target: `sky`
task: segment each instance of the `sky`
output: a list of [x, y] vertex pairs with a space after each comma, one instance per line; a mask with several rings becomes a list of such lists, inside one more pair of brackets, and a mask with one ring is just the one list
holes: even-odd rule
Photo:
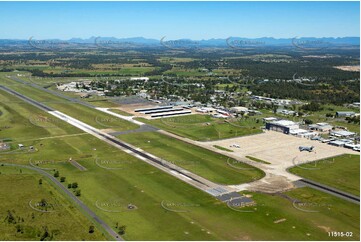
[[67, 40], [74, 37], [87, 38], [94, 36], [123, 38], [130, 37], [141, 37], [159, 39], [165, 36], [169, 39], [187, 38], [196, 40], [216, 38], [239, 37], [257, 38], [262, 37], [287, 38], [300, 37], [335, 37], [360, 36], [360, 2], [0, 2], [0, 39], [28, 39], [32, 36], [37, 39], [46, 39], [55, 38]]

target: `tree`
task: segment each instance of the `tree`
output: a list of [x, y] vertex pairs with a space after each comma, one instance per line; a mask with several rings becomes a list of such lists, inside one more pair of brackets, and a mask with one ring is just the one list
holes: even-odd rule
[[120, 235], [124, 235], [125, 233], [126, 227], [127, 226], [123, 225], [119, 227], [118, 234]]
[[319, 103], [315, 102], [312, 102], [308, 104], [302, 106], [301, 108], [306, 111], [310, 111], [314, 112], [319, 111], [323, 109], [321, 105]]
[[76, 190], [75, 196], [76, 195], [77, 196], [81, 196], [81, 190], [80, 189]]
[[70, 189], [72, 186], [73, 185], [69, 183], [68, 185], [68, 189]]
[[41, 202], [40, 200], [39, 204], [41, 207], [45, 207], [47, 204], [46, 200], [45, 199], [41, 199]]
[[65, 177], [61, 177], [60, 180], [60, 182], [65, 182], [66, 178]]
[[42, 179], [39, 179], [39, 185], [42, 185]]
[[55, 171], [54, 176], [55, 177], [59, 177], [59, 171]]
[[306, 122], [304, 123], [308, 125], [313, 123], [313, 121], [309, 119], [305, 119], [304, 122]]
[[331, 117], [331, 118], [335, 116], [331, 113], [326, 113], [326, 117]]
[[43, 227], [44, 231], [44, 232], [40, 239], [42, 241], [47, 240], [45, 239], [51, 235], [49, 234], [47, 226], [45, 226]]
[[95, 228], [92, 224], [89, 228], [89, 233], [94, 233], [95, 232]]
[[77, 188], [78, 187], [78, 183], [77, 182], [73, 182], [75, 183], [72, 183], [71, 187], [73, 188]]

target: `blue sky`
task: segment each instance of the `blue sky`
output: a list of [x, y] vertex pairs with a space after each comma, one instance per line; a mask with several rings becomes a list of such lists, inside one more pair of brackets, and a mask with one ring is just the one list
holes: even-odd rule
[[37, 39], [53, 38], [68, 39], [73, 37], [88, 38], [92, 36], [113, 37], [142, 37], [159, 39], [165, 35], [169, 39], [189, 38], [194, 39], [225, 38], [231, 36], [255, 38], [256, 37], [292, 38], [296, 36], [303, 37], [333, 37], [360, 36], [359, 26], [360, 18], [359, 2], [0, 2], [0, 38], [27, 39], [32, 36]]

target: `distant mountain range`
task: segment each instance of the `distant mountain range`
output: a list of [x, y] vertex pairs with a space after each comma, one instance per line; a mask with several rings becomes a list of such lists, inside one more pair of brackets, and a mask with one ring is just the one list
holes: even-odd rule
[[140, 37], [125, 38], [105, 37], [94, 37], [94, 36], [87, 39], [77, 38], [72, 38], [68, 40], [54, 39], [36, 39], [34, 36], [26, 40], [14, 39], [0, 39], [0, 45], [5, 45], [30, 44], [34, 46], [47, 45], [60, 45], [64, 46], [69, 45], [69, 46], [84, 45], [96, 45], [105, 47], [109, 47], [126, 44], [129, 46], [133, 45], [138, 46], [165, 46], [169, 47], [190, 46], [204, 46], [202, 47], [213, 46], [224, 47], [228, 46], [238, 48], [236, 47], [259, 46], [284, 46], [295, 45], [303, 47], [314, 46], [339, 45], [360, 45], [360, 37], [336, 37], [338, 38], [329, 37], [317, 38], [313, 37], [275, 38], [271, 37], [253, 38], [234, 37], [224, 38], [195, 40], [187, 39], [183, 39], [171, 40], [164, 36], [160, 39], [155, 39]]

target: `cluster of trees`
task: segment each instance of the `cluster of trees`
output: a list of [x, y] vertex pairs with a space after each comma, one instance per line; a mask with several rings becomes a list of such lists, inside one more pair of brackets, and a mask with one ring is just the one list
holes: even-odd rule
[[312, 100], [315, 102], [327, 103], [331, 103], [337, 105], [342, 105], [346, 103], [351, 103], [356, 101], [360, 99], [359, 89], [351, 89], [347, 85], [349, 84], [345, 82], [345, 85], [339, 86], [332, 86], [331, 84], [327, 86], [318, 86], [318, 85], [310, 87], [301, 85], [293, 82], [280, 82], [268, 81], [270, 82], [265, 82], [258, 85], [252, 85], [250, 88], [254, 95], [269, 96], [273, 98], [288, 98], [302, 100]]
[[323, 110], [322, 104], [321, 106], [318, 102], [311, 101], [313, 102], [311, 102], [308, 104], [306, 104], [300, 107], [302, 110], [311, 112], [315, 112]]
[[360, 116], [355, 116], [351, 117], [346, 117], [345, 120], [349, 123], [360, 124]]

